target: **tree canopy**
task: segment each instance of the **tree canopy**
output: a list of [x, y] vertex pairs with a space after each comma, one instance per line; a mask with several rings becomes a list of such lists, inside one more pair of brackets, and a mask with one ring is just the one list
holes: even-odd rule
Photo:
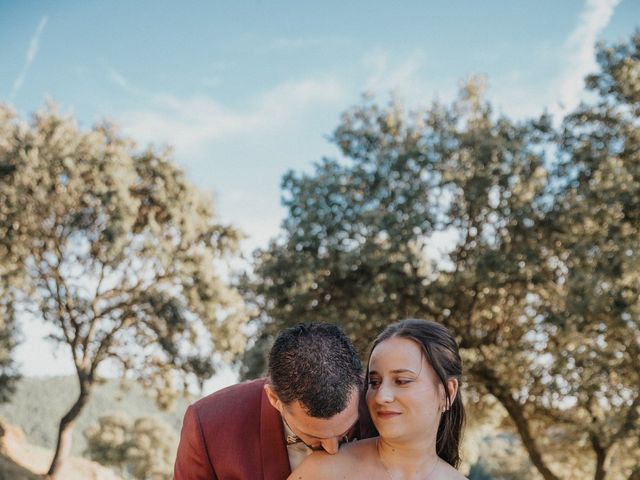
[[80, 397], [61, 421], [58, 448], [49, 474], [55, 475], [72, 424], [85, 403], [98, 376], [98, 368], [106, 362], [114, 369], [155, 389], [159, 403], [169, 402], [176, 389], [209, 378], [215, 371], [215, 357], [240, 351], [244, 345], [242, 333], [243, 311], [241, 296], [221, 279], [219, 271], [225, 258], [234, 251], [239, 235], [235, 228], [217, 223], [210, 198], [198, 191], [172, 161], [171, 150], [140, 149], [110, 124], [99, 124], [86, 131], [79, 129], [72, 117], [59, 114], [51, 104], [35, 114], [29, 125], [16, 119], [7, 107], [0, 108], [0, 172], [0, 259], [3, 293], [12, 302], [11, 319], [18, 321], [21, 315], [34, 315], [57, 327], [53, 340], [64, 344], [72, 357], [80, 384]]
[[259, 332], [252, 348], [244, 356], [244, 375], [250, 377], [264, 371], [264, 352], [276, 331], [300, 321], [331, 321], [342, 325], [363, 353], [384, 325], [404, 317], [420, 317], [438, 320], [454, 331], [462, 350], [469, 402], [480, 402], [489, 397], [499, 403], [539, 474], [546, 479], [575, 478], [637, 478], [640, 474], [638, 349], [640, 345], [639, 277], [640, 245], [640, 33], [627, 44], [598, 48], [599, 71], [586, 79], [597, 100], [580, 106], [556, 128], [548, 116], [518, 122], [494, 113], [483, 97], [483, 80], [474, 77], [461, 88], [459, 98], [450, 105], [435, 104], [425, 110], [408, 112], [396, 101], [383, 107], [370, 98], [345, 113], [332, 138], [342, 153], [341, 159], [324, 159], [310, 175], [287, 173], [282, 182], [288, 215], [283, 224], [284, 234], [256, 254], [255, 276], [244, 279], [248, 299], [257, 307], [254, 322]]
[[[14, 311], [15, 307], [9, 292], [9, 267], [0, 262], [0, 402], [8, 401], [15, 388], [15, 383], [18, 377], [15, 363], [12, 356], [17, 343], [18, 332], [15, 324]], [[8, 122], [11, 114], [8, 110], [0, 108], [0, 185], [3, 185], [4, 179], [9, 177], [13, 170], [11, 166], [3, 161], [11, 147], [9, 139], [11, 132], [11, 128]], [[9, 206], [0, 202], [0, 260], [8, 247], [3, 239], [7, 235], [9, 222], [12, 221], [9, 212]]]

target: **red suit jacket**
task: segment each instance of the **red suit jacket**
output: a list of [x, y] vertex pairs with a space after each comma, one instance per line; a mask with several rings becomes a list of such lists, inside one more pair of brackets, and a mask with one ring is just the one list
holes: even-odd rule
[[[207, 396], [188, 407], [185, 415], [174, 468], [174, 480], [284, 480], [291, 474], [280, 413], [269, 403], [263, 388], [268, 379], [264, 378], [231, 386]], [[359, 429], [355, 434], [359, 439], [374, 434], [368, 414], [361, 401]]]

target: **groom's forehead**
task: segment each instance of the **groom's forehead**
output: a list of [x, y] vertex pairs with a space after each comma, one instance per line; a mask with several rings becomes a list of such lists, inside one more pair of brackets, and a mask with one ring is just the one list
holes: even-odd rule
[[329, 418], [320, 418], [309, 415], [303, 405], [296, 401], [289, 405], [287, 409], [289, 414], [294, 420], [296, 424], [295, 426], [299, 431], [307, 436], [321, 440], [331, 438], [339, 437], [348, 434], [358, 421], [359, 393], [355, 392], [350, 399], [347, 406], [344, 410]]
[[340, 432], [340, 433], [328, 435], [316, 435], [312, 433], [302, 430], [299, 432], [310, 438], [321, 441], [336, 438], [341, 438], [349, 435], [356, 426], [359, 419], [356, 417], [355, 421], [351, 424], [343, 431]]

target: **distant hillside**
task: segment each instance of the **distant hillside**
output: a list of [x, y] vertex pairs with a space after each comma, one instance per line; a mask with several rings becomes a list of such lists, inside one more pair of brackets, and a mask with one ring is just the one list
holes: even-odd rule
[[[75, 401], [79, 391], [76, 377], [23, 378], [18, 384], [10, 403], [0, 405], [0, 416], [4, 417], [7, 421], [23, 430], [29, 442], [50, 449], [54, 449], [59, 420]], [[109, 380], [105, 384], [97, 385], [87, 406], [78, 419], [74, 431], [72, 454], [81, 455], [85, 448], [86, 443], [82, 432], [99, 417], [110, 413], [123, 412], [133, 419], [144, 416], [157, 416], [179, 432], [184, 412], [192, 400], [179, 398], [171, 411], [163, 412], [157, 408], [152, 397], [146, 394], [137, 383], [129, 383], [126, 390], [121, 390], [119, 380]]]
[[[78, 391], [75, 377], [50, 377], [46, 378], [25, 378], [20, 381], [10, 404], [0, 404], [0, 416], [24, 431], [29, 443], [52, 450], [55, 445], [58, 422], [76, 398]], [[466, 461], [462, 471], [468, 473], [469, 480], [483, 480], [516, 478], [520, 480], [536, 480], [540, 478], [535, 472], [516, 436], [493, 426], [484, 427], [476, 425], [467, 430], [464, 456]], [[72, 452], [76, 456], [82, 456], [86, 443], [82, 432], [99, 417], [116, 412], [123, 412], [132, 419], [144, 416], [156, 416], [179, 432], [184, 412], [192, 399], [179, 399], [171, 411], [163, 412], [157, 408], [152, 398], [146, 394], [138, 384], [129, 384], [126, 391], [121, 391], [119, 381], [113, 380], [97, 386], [88, 405], [76, 424]], [[33, 480], [26, 472], [21, 476], [17, 470], [8, 470], [5, 465], [7, 461], [0, 450], [0, 480]], [[7, 471], [16, 472], [5, 476]]]
[[[31, 445], [25, 440], [24, 433], [18, 428], [9, 424], [0, 418], [0, 480], [41, 480], [42, 476], [47, 470], [53, 452], [44, 448]], [[123, 480], [112, 471], [96, 463], [82, 458], [71, 456], [61, 469], [60, 476], [66, 480]]]

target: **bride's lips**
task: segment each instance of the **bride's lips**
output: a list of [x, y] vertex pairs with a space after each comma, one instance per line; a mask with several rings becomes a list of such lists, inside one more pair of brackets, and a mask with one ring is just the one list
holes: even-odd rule
[[393, 418], [401, 414], [399, 412], [389, 411], [382, 411], [378, 410], [377, 412], [376, 410], [376, 416], [381, 419], [388, 419]]

